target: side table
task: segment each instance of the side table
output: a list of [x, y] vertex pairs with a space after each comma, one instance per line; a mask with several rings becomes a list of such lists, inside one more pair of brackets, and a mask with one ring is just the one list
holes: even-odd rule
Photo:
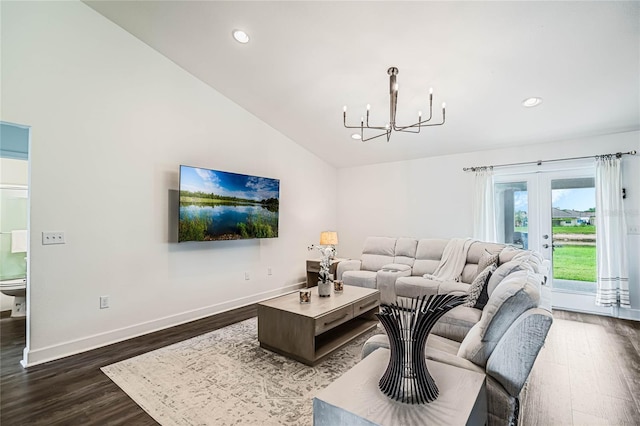
[[383, 394], [378, 387], [378, 382], [385, 370], [389, 361], [390, 351], [386, 349], [377, 349], [331, 384], [317, 394], [313, 400], [313, 426], [329, 426], [340, 425], [363, 426], [380, 425], [384, 426], [407, 425], [481, 425], [487, 424], [487, 404], [485, 384], [486, 376], [481, 373], [472, 371], [427, 359], [428, 367], [440, 390], [439, 398], [429, 403], [412, 405], [392, 400]]
[[[312, 287], [317, 286], [318, 279], [320, 268], [320, 260], [319, 259], [315, 260], [306, 260], [307, 281], [306, 286], [308, 288]], [[345, 259], [336, 258], [331, 260], [329, 272], [331, 274], [335, 277], [337, 266], [339, 262], [345, 260]]]

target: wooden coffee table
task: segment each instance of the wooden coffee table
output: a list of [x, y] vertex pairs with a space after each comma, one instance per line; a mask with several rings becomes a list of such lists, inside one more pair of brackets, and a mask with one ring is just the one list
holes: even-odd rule
[[262, 347], [289, 357], [309, 365], [315, 365], [340, 348], [377, 325], [376, 315], [380, 301], [380, 294], [378, 290], [352, 286], [345, 286], [343, 293], [332, 293], [331, 297], [319, 298], [317, 287], [310, 289], [312, 294], [311, 304], [300, 304], [298, 291], [262, 302], [258, 304], [258, 339]]

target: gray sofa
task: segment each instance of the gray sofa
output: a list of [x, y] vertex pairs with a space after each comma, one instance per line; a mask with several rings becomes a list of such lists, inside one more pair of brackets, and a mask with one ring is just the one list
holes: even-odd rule
[[[361, 285], [378, 288], [381, 292], [382, 303], [393, 303], [399, 298], [445, 293], [466, 294], [478, 272], [478, 264], [484, 262], [483, 256], [498, 256], [498, 265], [487, 283], [487, 301], [483, 309], [460, 305], [447, 313], [434, 327], [427, 343], [426, 358], [487, 374], [488, 421], [490, 425], [517, 424], [519, 408], [519, 396], [553, 321], [550, 309], [550, 291], [545, 284], [549, 265], [539, 254], [495, 243], [472, 242], [466, 253], [466, 261], [457, 280], [437, 280], [423, 275], [434, 273], [449, 240], [372, 237], [367, 239], [361, 260], [342, 262], [338, 265], [337, 275], [348, 285]], [[378, 348], [389, 346], [386, 335], [380, 334], [369, 339], [363, 347], [362, 358]], [[415, 246], [414, 257], [409, 256], [411, 246]]]

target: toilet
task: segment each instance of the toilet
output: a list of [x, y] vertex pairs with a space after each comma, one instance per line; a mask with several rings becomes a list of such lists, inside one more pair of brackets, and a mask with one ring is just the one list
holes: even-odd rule
[[11, 316], [13, 318], [22, 317], [26, 317], [26, 278], [5, 280], [0, 281], [0, 292], [8, 296], [14, 296], [14, 301]]

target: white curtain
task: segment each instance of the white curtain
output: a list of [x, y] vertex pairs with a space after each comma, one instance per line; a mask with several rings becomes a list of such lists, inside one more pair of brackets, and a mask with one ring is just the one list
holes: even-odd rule
[[491, 168], [481, 168], [475, 171], [474, 191], [472, 209], [473, 207], [473, 237], [478, 240], [490, 242], [496, 242], [495, 211], [494, 200], [493, 173]]
[[597, 156], [596, 171], [596, 242], [597, 270], [598, 280], [597, 285], [596, 304], [600, 306], [617, 306], [630, 308], [626, 239], [626, 225], [623, 205], [621, 179], [621, 158], [615, 155]]

